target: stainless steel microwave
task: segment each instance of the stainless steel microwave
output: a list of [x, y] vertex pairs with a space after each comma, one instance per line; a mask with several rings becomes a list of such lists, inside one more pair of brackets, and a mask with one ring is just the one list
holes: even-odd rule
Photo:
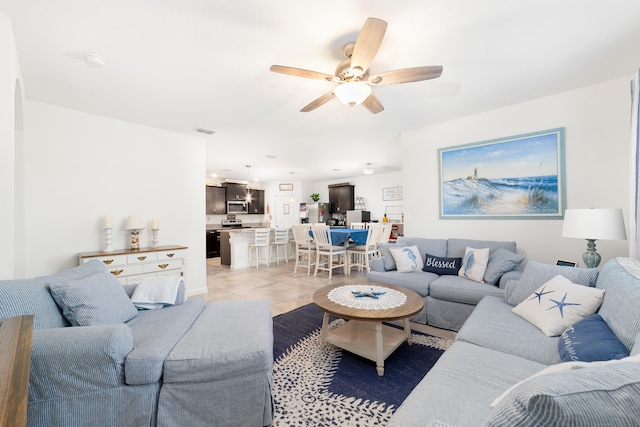
[[241, 201], [228, 201], [227, 204], [227, 213], [230, 214], [244, 214], [248, 213], [248, 207], [247, 202]]

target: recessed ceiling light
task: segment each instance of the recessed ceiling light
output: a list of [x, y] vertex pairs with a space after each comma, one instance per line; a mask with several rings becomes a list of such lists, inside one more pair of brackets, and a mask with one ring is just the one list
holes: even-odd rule
[[97, 54], [93, 53], [86, 53], [85, 56], [85, 61], [88, 66], [95, 68], [100, 68], [102, 67], [106, 64], [106, 60], [101, 56]]
[[215, 178], [216, 177], [218, 176], [217, 173], [211, 173], [211, 176]]
[[274, 159], [278, 157], [274, 155], [273, 155], [265, 155], [265, 157], [272, 159]]
[[334, 168], [330, 170], [334, 171], [339, 171], [342, 169]]

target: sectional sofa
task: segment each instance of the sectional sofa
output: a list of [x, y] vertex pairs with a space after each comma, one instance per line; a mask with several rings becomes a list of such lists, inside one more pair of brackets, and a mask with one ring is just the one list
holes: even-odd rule
[[[454, 343], [443, 355], [393, 415], [388, 427], [448, 426], [638, 426], [640, 420], [640, 263], [633, 259], [619, 258], [610, 261], [599, 270], [561, 267], [529, 262], [519, 281], [510, 281], [504, 298], [488, 296], [481, 300], [458, 334]], [[559, 274], [572, 282], [604, 291], [604, 297], [597, 313], [610, 329], [607, 338], [587, 329], [583, 337], [570, 343], [574, 350], [606, 352], [602, 360], [612, 357], [611, 333], [631, 356], [608, 362], [584, 362], [585, 358], [577, 352], [561, 353], [566, 350], [568, 331], [577, 332], [583, 322], [574, 324], [560, 336], [547, 336], [541, 329], [514, 313], [512, 309], [544, 292], [547, 283]], [[569, 355], [570, 361], [562, 362], [560, 354]]]
[[212, 426], [262, 426], [271, 424], [273, 413], [271, 390], [273, 354], [273, 326], [268, 300], [234, 301], [205, 304], [202, 299], [184, 300], [184, 283], [179, 284], [175, 299], [166, 307], [149, 310], [136, 310], [130, 298], [136, 286], [123, 288], [100, 261], [95, 260], [58, 274], [30, 279], [0, 281], [0, 319], [23, 315], [34, 315], [34, 321], [27, 421], [29, 426]]
[[[370, 270], [367, 275], [367, 282], [400, 286], [418, 293], [424, 300], [423, 310], [412, 318], [412, 321], [454, 331], [458, 331], [483, 297], [488, 296], [504, 298], [506, 283], [511, 280], [518, 279], [522, 273], [521, 264], [525, 257], [517, 253], [516, 242], [506, 242], [451, 238], [447, 239], [437, 239], [406, 237], [400, 237], [395, 244], [379, 244], [380, 257], [370, 260]], [[390, 252], [392, 248], [416, 246], [423, 261], [427, 255], [445, 258], [463, 258], [467, 247], [479, 249], [488, 248], [490, 253], [483, 283], [458, 276], [456, 271], [456, 275], [440, 275], [432, 272], [416, 271], [408, 273], [397, 271], [394, 259]]]

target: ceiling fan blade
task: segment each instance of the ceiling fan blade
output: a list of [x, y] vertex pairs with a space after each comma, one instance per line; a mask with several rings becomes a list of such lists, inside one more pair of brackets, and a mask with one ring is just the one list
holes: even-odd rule
[[335, 97], [334, 92], [330, 92], [323, 95], [310, 103], [304, 107], [299, 111], [304, 112], [309, 112], [321, 106], [329, 101]]
[[365, 22], [355, 44], [351, 58], [351, 68], [359, 67], [364, 71], [366, 71], [375, 57], [384, 37], [387, 26], [385, 21], [375, 18], [368, 18]]
[[368, 79], [368, 83], [374, 85], [396, 84], [414, 82], [438, 78], [442, 74], [443, 66], [425, 66], [419, 67], [409, 68], [385, 72], [372, 76]]
[[376, 114], [384, 110], [384, 108], [379, 99], [372, 93], [362, 102], [363, 106], [369, 111], [374, 114]]
[[285, 74], [294, 76], [314, 79], [323, 80], [334, 82], [338, 82], [339, 78], [333, 75], [308, 70], [285, 66], [275, 65], [270, 66], [270, 71]]

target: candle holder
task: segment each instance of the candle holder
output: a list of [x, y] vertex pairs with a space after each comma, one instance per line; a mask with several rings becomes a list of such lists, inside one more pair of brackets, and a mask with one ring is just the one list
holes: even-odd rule
[[110, 227], [106, 227], [104, 228], [105, 232], [105, 243], [104, 252], [109, 252], [113, 251], [112, 246], [112, 228]]
[[154, 247], [154, 248], [159, 246], [158, 241], [158, 233], [159, 229], [157, 228], [153, 228], [152, 230], [153, 234], [153, 238], [152, 247]]

